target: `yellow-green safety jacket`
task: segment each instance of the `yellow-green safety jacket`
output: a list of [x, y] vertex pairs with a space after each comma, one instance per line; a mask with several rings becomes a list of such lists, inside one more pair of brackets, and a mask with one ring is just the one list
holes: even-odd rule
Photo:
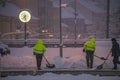
[[96, 47], [95, 40], [95, 38], [91, 38], [90, 41], [86, 42], [83, 47], [85, 50], [95, 51]]
[[33, 52], [36, 54], [45, 54], [43, 53], [47, 50], [46, 49], [45, 45], [44, 45], [42, 40], [40, 38], [37, 42], [37, 43], [33, 48]]

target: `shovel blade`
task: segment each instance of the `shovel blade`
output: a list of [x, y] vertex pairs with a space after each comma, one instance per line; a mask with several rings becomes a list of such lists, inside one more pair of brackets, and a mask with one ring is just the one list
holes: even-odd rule
[[106, 60], [108, 60], [106, 58], [102, 57], [99, 59]]
[[46, 64], [46, 67], [49, 68], [55, 68], [55, 64]]
[[96, 67], [98, 68], [96, 69], [101, 70], [103, 68], [103, 64], [102, 64]]

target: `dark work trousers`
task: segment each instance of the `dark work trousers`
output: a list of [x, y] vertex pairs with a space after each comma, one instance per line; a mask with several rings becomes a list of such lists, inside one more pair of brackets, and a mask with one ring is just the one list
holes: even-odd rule
[[114, 56], [113, 59], [114, 69], [117, 69], [117, 64], [120, 64], [119, 57], [118, 56]]
[[86, 53], [86, 58], [87, 68], [92, 68], [93, 66], [93, 60], [94, 56], [93, 58], [94, 51], [91, 51], [87, 50]]
[[41, 69], [41, 65], [43, 54], [35, 54], [36, 56], [37, 68], [40, 69]]

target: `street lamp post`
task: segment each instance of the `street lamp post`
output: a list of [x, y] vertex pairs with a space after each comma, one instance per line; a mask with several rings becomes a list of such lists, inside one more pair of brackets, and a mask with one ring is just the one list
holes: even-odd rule
[[76, 0], [74, 0], [74, 6], [75, 14], [74, 12], [75, 17], [74, 21], [75, 25], [75, 32], [74, 30], [75, 34], [74, 37], [75, 35], [75, 42], [74, 43], [76, 47], [76, 45], [77, 33], [76, 34], [77, 30], [76, 32], [77, 26], [77, 4]]
[[106, 38], [109, 38], [109, 20], [110, 8], [110, 0], [107, 0], [107, 10], [106, 23], [107, 28], [106, 31]]
[[24, 44], [26, 47], [27, 43], [27, 30], [26, 32], [27, 28], [26, 30], [27, 26], [27, 23], [24, 23], [24, 28], [25, 34], [24, 38], [25, 40]]
[[63, 57], [63, 49], [62, 36], [62, 30], [61, 17], [61, 9], [62, 11], [61, 6], [61, 2], [62, 4], [61, 0], [60, 0], [59, 5], [60, 17], [60, 57]]
[[22, 11], [21, 11], [19, 15], [19, 17], [20, 21], [24, 23], [25, 36], [24, 37], [25, 41], [24, 44], [26, 47], [27, 43], [27, 36], [26, 32], [27, 34], [26, 30], [27, 26], [27, 22], [29, 22], [31, 18], [31, 16], [30, 12], [29, 12], [26, 10]]

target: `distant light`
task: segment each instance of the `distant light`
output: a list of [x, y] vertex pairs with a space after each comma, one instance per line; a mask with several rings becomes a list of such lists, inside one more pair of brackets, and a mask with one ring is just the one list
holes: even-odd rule
[[78, 38], [82, 37], [81, 36], [81, 34], [78, 34]]
[[49, 37], [53, 37], [54, 35], [53, 34], [49, 34]]
[[48, 30], [42, 30], [43, 34], [45, 32], [48, 32]]
[[43, 29], [42, 32], [45, 32]]
[[67, 3], [62, 3], [61, 6], [63, 8], [67, 7]]

